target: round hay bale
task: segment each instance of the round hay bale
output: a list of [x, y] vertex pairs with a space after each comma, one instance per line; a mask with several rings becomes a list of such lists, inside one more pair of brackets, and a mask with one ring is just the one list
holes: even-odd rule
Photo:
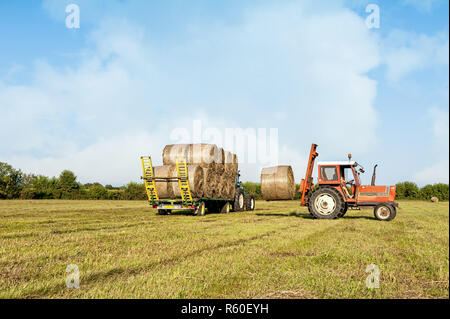
[[438, 203], [439, 201], [440, 200], [436, 197], [431, 197], [430, 201], [434, 203]]
[[217, 186], [217, 196], [221, 198], [227, 198], [227, 194], [228, 190], [227, 185], [227, 180], [225, 176], [223, 175], [221, 176], [219, 176], [219, 180]]
[[227, 198], [231, 199], [234, 198], [235, 194], [235, 177], [232, 175], [227, 178]]
[[207, 164], [214, 163], [223, 164], [223, 149], [218, 147], [214, 144], [206, 144], [202, 143], [200, 144], [189, 144], [189, 150], [190, 158], [189, 163], [196, 164], [196, 165], [203, 164]]
[[221, 189], [220, 190], [221, 184], [221, 175], [218, 174], [217, 171], [214, 171], [213, 175], [211, 177], [211, 185], [214, 185], [214, 187], [212, 187], [212, 192], [211, 190], [212, 196], [213, 198], [217, 198], [221, 196], [220, 195]]
[[[159, 182], [155, 182], [156, 189], [159, 197], [163, 199], [168, 199], [173, 197], [173, 192], [171, 182], [163, 181]], [[165, 166], [157, 166], [153, 167], [153, 176], [155, 177], [168, 178], [173, 177], [173, 172], [174, 170], [176, 175], [176, 167], [168, 165], [163, 165]]]
[[228, 151], [224, 151], [224, 164], [231, 164], [233, 161], [233, 155], [232, 153]]
[[225, 150], [223, 148], [219, 148], [219, 153], [220, 157], [219, 159], [219, 163], [224, 164], [225, 162]]
[[233, 159], [232, 163], [233, 165], [233, 169], [237, 174], [238, 168], [238, 158], [236, 154], [233, 154]]
[[163, 165], [175, 165], [177, 158], [185, 158], [188, 164], [199, 165], [215, 163], [223, 164], [223, 157], [222, 150], [213, 144], [174, 144], [170, 145], [165, 145], [163, 152]]
[[219, 155], [218, 162], [216, 162], [216, 172], [219, 174], [223, 174], [223, 173], [225, 170], [225, 164], [224, 166], [225, 160], [225, 151], [221, 148], [219, 148]]
[[[204, 173], [203, 168], [197, 165], [187, 165], [188, 173], [188, 179], [192, 197], [196, 198], [204, 196], [203, 195]], [[170, 182], [172, 189], [174, 199], [175, 198], [181, 197], [180, 189], [178, 182]], [[172, 177], [177, 177], [177, 171], [175, 167], [174, 173]]]
[[166, 165], [176, 165], [176, 162], [177, 158], [185, 158], [188, 164], [189, 162], [189, 144], [173, 144], [171, 145], [166, 145], [163, 150], [163, 164]]
[[203, 197], [213, 197], [213, 193], [215, 188], [216, 188], [215, 181], [216, 183], [215, 172], [215, 166], [209, 166], [204, 168], [203, 169], [204, 174], [203, 191]]
[[263, 168], [261, 172], [261, 192], [264, 199], [268, 201], [271, 200], [292, 200], [295, 195], [295, 183], [294, 178], [293, 171], [291, 166], [277, 166], [271, 167]]
[[230, 152], [226, 151], [224, 154], [224, 164], [225, 172], [231, 172], [235, 170], [236, 168], [234, 161], [233, 163], [234, 154]]

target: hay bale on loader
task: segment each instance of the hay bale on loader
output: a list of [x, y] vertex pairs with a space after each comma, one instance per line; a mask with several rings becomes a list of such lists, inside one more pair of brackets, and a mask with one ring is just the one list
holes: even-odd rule
[[294, 199], [295, 193], [295, 182], [292, 167], [290, 166], [277, 166], [271, 167], [263, 168], [261, 172], [261, 192], [263, 197], [266, 201], [275, 200], [290, 200]]

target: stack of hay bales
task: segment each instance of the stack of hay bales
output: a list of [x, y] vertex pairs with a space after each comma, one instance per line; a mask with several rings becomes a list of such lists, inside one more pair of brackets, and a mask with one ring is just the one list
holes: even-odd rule
[[294, 199], [295, 193], [295, 182], [292, 167], [290, 166], [277, 166], [271, 167], [263, 168], [261, 172], [261, 192], [264, 199], [268, 201], [273, 200], [290, 200]]
[[[238, 169], [238, 165], [237, 156], [220, 148], [213, 144], [174, 144], [165, 146], [163, 152], [163, 166], [154, 167], [154, 177], [162, 177], [177, 178], [176, 162], [178, 158], [185, 158], [188, 165], [189, 182], [191, 193], [194, 198], [204, 197], [211, 198], [223, 198], [230, 199], [234, 197], [235, 187], [234, 187]], [[157, 182], [156, 187], [160, 198], [180, 198], [180, 193], [178, 183], [174, 182]]]

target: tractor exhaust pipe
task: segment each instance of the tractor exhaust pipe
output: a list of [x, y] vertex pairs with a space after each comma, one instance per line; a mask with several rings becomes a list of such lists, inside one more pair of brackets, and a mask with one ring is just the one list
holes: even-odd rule
[[374, 167], [373, 172], [371, 184], [371, 186], [375, 186], [376, 174], [376, 169], [378, 165], [377, 163]]

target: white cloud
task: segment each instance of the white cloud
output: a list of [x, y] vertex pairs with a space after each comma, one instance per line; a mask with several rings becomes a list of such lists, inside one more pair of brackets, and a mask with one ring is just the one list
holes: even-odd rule
[[402, 0], [402, 4], [405, 5], [411, 6], [422, 12], [431, 12], [434, 8], [438, 6], [444, 2], [443, 0]]
[[396, 82], [409, 75], [415, 71], [422, 70], [429, 68], [435, 68], [444, 66], [448, 66], [449, 44], [448, 32], [442, 32], [432, 36], [421, 34], [417, 34], [400, 30], [395, 30], [390, 32], [387, 38], [383, 40], [383, 48], [381, 51], [383, 54], [383, 60], [387, 67], [387, 78], [392, 82]]
[[62, 170], [69, 169], [75, 173], [80, 181], [84, 183], [89, 182], [97, 182], [119, 186], [131, 181], [138, 181], [141, 175], [140, 156], [154, 154], [154, 165], [162, 164], [161, 156], [164, 138], [163, 134], [150, 134], [147, 132], [136, 132], [138, 133], [118, 137], [102, 138], [82, 149], [69, 152], [57, 157], [52, 156], [50, 157], [38, 158], [31, 156], [12, 156], [9, 162], [16, 167], [22, 168], [27, 172], [32, 172], [36, 174], [42, 174], [50, 176], [58, 176]]
[[449, 183], [449, 169], [448, 158], [447, 160], [441, 161], [436, 163], [431, 166], [424, 169], [418, 172], [414, 175], [414, 179], [418, 184], [422, 185], [438, 183]]
[[[0, 157], [26, 171], [54, 175], [67, 168], [73, 169], [83, 181], [94, 180], [106, 183], [122, 184], [134, 179], [139, 171], [138, 155], [149, 154], [160, 157], [163, 145], [173, 142], [169, 139], [170, 128], [188, 123], [199, 113], [212, 125], [222, 129], [229, 127], [278, 127], [280, 140], [280, 163], [293, 165], [298, 180], [304, 172], [305, 158], [311, 142], [319, 143], [324, 155], [341, 154], [343, 149], [362, 153], [370, 150], [377, 141], [375, 133], [377, 115], [373, 103], [376, 93], [376, 82], [365, 74], [379, 64], [378, 45], [360, 17], [346, 9], [337, 7], [315, 9], [315, 2], [296, 4], [284, 4], [268, 8], [262, 7], [248, 11], [241, 22], [232, 25], [190, 26], [189, 37], [179, 42], [168, 42], [162, 47], [153, 45], [146, 33], [145, 25], [135, 26], [119, 19], [103, 21], [89, 39], [92, 49], [80, 50], [81, 64], [58, 68], [45, 61], [37, 62], [31, 71], [34, 80], [31, 85], [21, 86], [0, 82], [0, 103], [2, 110], [0, 134], [9, 138], [1, 144]], [[259, 164], [246, 168], [245, 178], [259, 180]], [[359, 134], [349, 135], [349, 127]]]
[[414, 174], [414, 180], [422, 185], [427, 184], [440, 183], [438, 182], [449, 183], [449, 114], [448, 110], [441, 109], [433, 107], [429, 111], [429, 116], [432, 120], [431, 130], [433, 131], [434, 139], [430, 140], [430, 142], [433, 146], [434, 152], [438, 156], [428, 156], [431, 163], [426, 167]]

